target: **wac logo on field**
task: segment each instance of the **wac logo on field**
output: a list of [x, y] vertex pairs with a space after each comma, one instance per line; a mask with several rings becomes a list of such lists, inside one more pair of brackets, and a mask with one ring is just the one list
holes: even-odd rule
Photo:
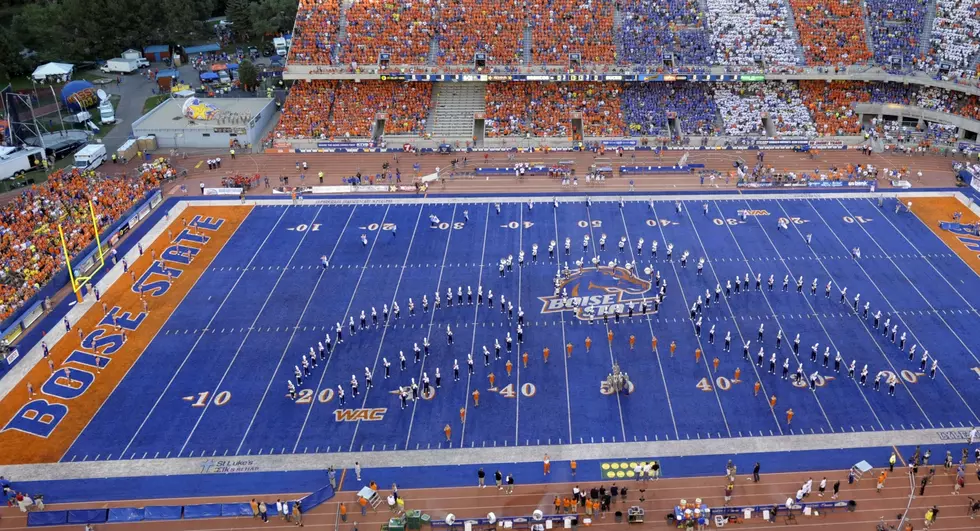
[[382, 421], [388, 408], [368, 408], [366, 409], [338, 409], [334, 411], [335, 419], [338, 422], [374, 421]]

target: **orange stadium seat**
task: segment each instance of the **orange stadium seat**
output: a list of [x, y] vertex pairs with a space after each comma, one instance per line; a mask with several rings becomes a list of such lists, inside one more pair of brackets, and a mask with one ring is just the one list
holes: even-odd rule
[[426, 62], [434, 32], [433, 13], [430, 7], [419, 2], [410, 0], [354, 0], [347, 13], [347, 39], [342, 44], [341, 58], [344, 63], [376, 64], [381, 53], [390, 53], [390, 64], [395, 65], [422, 64]]
[[861, 2], [841, 0], [790, 0], [802, 46], [808, 63], [818, 65], [845, 64], [856, 64], [866, 62], [872, 57], [868, 47]]
[[853, 113], [851, 103], [862, 103], [869, 102], [871, 98], [870, 87], [865, 83], [838, 81], [829, 83], [821, 80], [800, 81], [800, 87], [803, 98], [814, 120], [818, 134], [825, 136], [842, 135], [855, 135], [860, 133], [861, 127], [858, 115]]
[[368, 137], [371, 132], [371, 127], [376, 113], [388, 113], [385, 129], [385, 134], [423, 134], [432, 97], [432, 83], [410, 83], [373, 81], [359, 83], [348, 81], [339, 84], [336, 90], [333, 105], [333, 118], [329, 127], [330, 136]]
[[612, 64], [616, 62], [616, 48], [613, 38], [613, 3], [609, 0], [545, 0], [531, 3], [528, 10], [529, 23], [533, 26], [533, 62], [554, 65], [567, 64], [569, 53], [579, 53], [584, 63]]
[[338, 29], [341, 10], [340, 0], [301, 0], [299, 1], [288, 62], [299, 64], [331, 64], [331, 48]]
[[517, 64], [522, 60], [525, 19], [524, 11], [517, 3], [499, 2], [492, 0], [438, 0], [440, 6], [436, 23], [436, 32], [440, 50], [438, 58], [440, 64], [446, 65], [471, 64], [477, 52], [485, 53], [490, 64]]
[[279, 122], [275, 130], [276, 138], [310, 138], [325, 137], [328, 133], [328, 121], [333, 98], [337, 85], [337, 81], [321, 80], [314, 80], [310, 82], [298, 81], [293, 84], [283, 106]]
[[33, 185], [0, 209], [0, 302], [0, 319], [6, 319], [32, 297], [64, 264], [61, 241], [56, 222], [63, 227], [69, 253], [74, 257], [94, 241], [88, 202], [91, 198], [100, 226], [105, 227], [117, 220], [159, 185], [162, 176], [152, 170], [133, 178], [112, 177], [90, 172], [57, 170], [51, 174], [46, 182]]
[[529, 134], [533, 136], [571, 137], [571, 112], [582, 112], [585, 136], [627, 136], [628, 132], [622, 117], [620, 101], [620, 84], [578, 82], [558, 84], [523, 82], [519, 83], [489, 83], [487, 89], [487, 137], [498, 137]]

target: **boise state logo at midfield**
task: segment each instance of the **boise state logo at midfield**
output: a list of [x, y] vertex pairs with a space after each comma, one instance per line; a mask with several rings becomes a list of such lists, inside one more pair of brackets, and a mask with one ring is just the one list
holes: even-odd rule
[[[600, 266], [596, 267], [585, 267], [573, 270], [569, 276], [560, 282], [557, 296], [538, 297], [544, 304], [542, 313], [546, 314], [566, 311], [573, 312], [578, 319], [587, 320], [591, 317], [600, 317], [618, 312], [625, 313], [627, 304], [632, 303], [638, 305], [645, 301], [651, 301], [653, 297], [643, 297], [651, 288], [651, 282], [636, 277], [631, 271], [619, 266]], [[567, 297], [561, 294], [567, 292]]]

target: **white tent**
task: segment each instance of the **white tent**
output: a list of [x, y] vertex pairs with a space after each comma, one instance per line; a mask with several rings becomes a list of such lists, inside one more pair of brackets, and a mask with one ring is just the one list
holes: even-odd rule
[[42, 81], [50, 76], [55, 77], [61, 77], [65, 80], [70, 79], [73, 71], [73, 64], [51, 62], [40, 66], [32, 73], [33, 80]]

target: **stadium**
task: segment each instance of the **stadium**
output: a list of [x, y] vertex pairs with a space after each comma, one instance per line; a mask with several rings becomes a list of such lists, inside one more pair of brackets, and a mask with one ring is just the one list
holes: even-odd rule
[[509, 528], [767, 526], [777, 522], [814, 530], [830, 525], [851, 529], [971, 529], [980, 485], [980, 347], [976, 298], [980, 285], [980, 6], [965, 0], [664, 0], [436, 1], [300, 0], [283, 76], [289, 85], [274, 123], [258, 145], [188, 154], [157, 152], [108, 172], [64, 170], [9, 199], [2, 209], [4, 368], [0, 433], [9, 518], [19, 526], [228, 529], [293, 525], [272, 502], [309, 527], [335, 529]]

